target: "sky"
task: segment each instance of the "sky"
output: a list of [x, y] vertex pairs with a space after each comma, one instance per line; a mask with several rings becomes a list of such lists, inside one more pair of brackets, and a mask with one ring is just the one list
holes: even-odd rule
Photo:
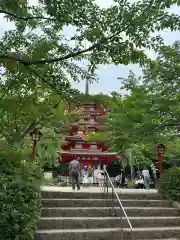
[[[126, 78], [127, 77], [130, 70], [132, 70], [138, 77], [142, 74], [140, 66], [133, 64], [134, 65], [130, 64], [126, 66], [124, 65], [117, 65], [119, 66], [111, 65], [104, 65], [100, 66], [97, 70], [97, 74], [99, 79], [100, 80], [96, 83], [91, 84], [89, 88], [91, 94], [95, 94], [100, 92], [105, 93], [109, 93], [113, 91], [120, 91], [121, 83], [117, 78], [120, 77]], [[164, 40], [165, 44], [173, 44], [175, 40], [180, 40], [180, 32], [176, 32], [165, 31], [161, 32], [160, 33]], [[4, 20], [2, 15], [0, 15], [0, 36], [2, 36], [4, 32], [4, 31], [8, 30], [12, 28], [12, 24], [11, 23]], [[96, 0], [97, 5], [98, 4], [102, 7], [108, 7], [112, 5], [113, 1], [111, 0]], [[79, 90], [84, 92], [85, 86], [84, 80], [83, 82], [82, 80], [79, 84], [72, 82], [72, 86], [79, 89]], [[179, 8], [175, 6], [171, 9], [172, 12], [180, 15], [180, 8]], [[149, 51], [148, 54], [154, 59], [156, 55], [153, 51]], [[36, 4], [38, 0], [29, 0], [30, 5], [31, 4]]]

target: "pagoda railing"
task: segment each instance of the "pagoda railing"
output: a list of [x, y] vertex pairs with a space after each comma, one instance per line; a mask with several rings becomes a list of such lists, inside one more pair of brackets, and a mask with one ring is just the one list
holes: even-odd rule
[[[118, 204], [118, 207], [120, 211], [121, 216], [120, 214], [121, 234], [121, 239], [124, 240], [123, 222], [124, 218], [125, 219], [130, 229], [131, 233], [131, 240], [134, 240], [133, 229], [132, 225], [123, 205], [116, 190], [110, 177], [106, 169], [104, 169], [104, 190], [104, 197], [106, 193], [109, 194], [109, 183], [110, 185], [112, 202], [113, 214], [114, 216], [115, 208], [115, 200]], [[105, 198], [104, 201], [105, 203]]]

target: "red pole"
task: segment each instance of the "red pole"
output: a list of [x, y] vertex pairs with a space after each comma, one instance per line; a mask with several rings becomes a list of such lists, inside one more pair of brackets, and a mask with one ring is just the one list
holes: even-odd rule
[[32, 154], [32, 161], [34, 162], [35, 161], [35, 157], [36, 147], [36, 142], [37, 144], [36, 140], [33, 141]]
[[159, 164], [160, 172], [160, 176], [163, 174], [164, 170], [163, 161], [164, 155], [161, 153], [159, 153]]

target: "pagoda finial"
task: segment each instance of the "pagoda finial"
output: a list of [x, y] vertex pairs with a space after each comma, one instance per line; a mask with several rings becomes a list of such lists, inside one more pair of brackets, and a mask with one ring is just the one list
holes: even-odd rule
[[85, 94], [86, 100], [89, 94], [89, 83], [88, 79], [86, 79], [85, 88]]

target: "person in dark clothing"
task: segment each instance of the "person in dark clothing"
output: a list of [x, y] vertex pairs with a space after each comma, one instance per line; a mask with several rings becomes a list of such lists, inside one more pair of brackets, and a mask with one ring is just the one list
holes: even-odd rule
[[75, 185], [77, 185], [77, 190], [80, 190], [80, 164], [78, 160], [75, 159], [71, 161], [69, 165], [69, 174], [72, 178], [72, 187], [74, 191], [75, 189]]
[[125, 187], [126, 183], [126, 177], [124, 169], [121, 170], [122, 180], [122, 186]]

